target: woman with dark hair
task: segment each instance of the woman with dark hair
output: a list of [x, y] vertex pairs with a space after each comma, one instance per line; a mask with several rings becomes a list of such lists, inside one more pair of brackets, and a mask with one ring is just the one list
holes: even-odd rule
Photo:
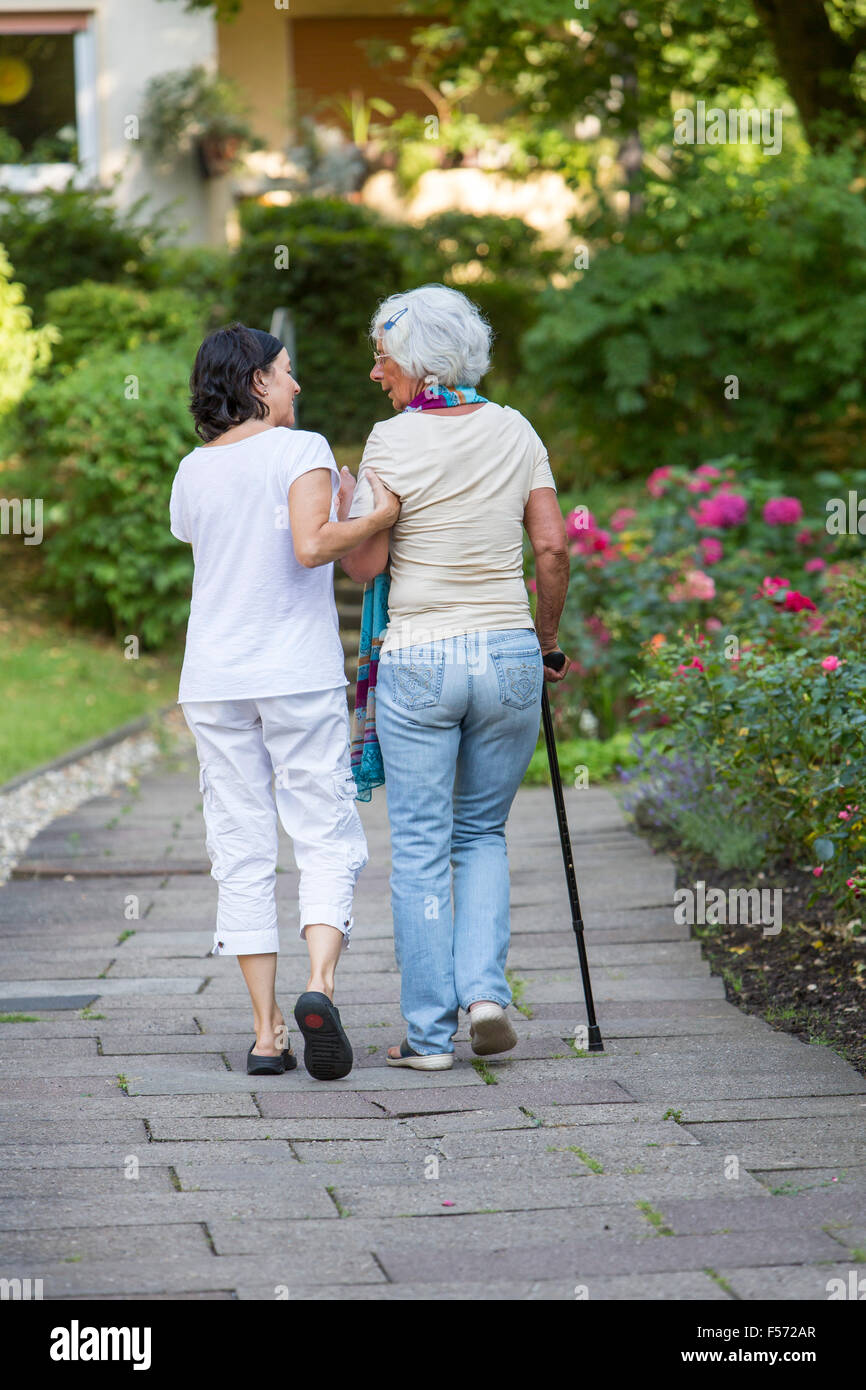
[[333, 1079], [348, 1074], [354, 1057], [333, 1001], [336, 962], [351, 933], [353, 887], [369, 856], [357, 809], [349, 752], [345, 673], [333, 592], [333, 561], [394, 522], [399, 501], [368, 471], [376, 502], [369, 516], [344, 523], [336, 520], [342, 479], [323, 436], [294, 429], [294, 399], [299, 391], [284, 344], [269, 334], [234, 323], [207, 336], [198, 352], [189, 384], [196, 432], [205, 442], [182, 459], [171, 490], [171, 533], [193, 546], [195, 570], [179, 701], [197, 746], [208, 851], [219, 892], [213, 954], [236, 954], [252, 1000], [255, 1034], [246, 1065], [250, 1074], [281, 1073], [297, 1065], [275, 994], [278, 939], [275, 897], [278, 816], [292, 840], [300, 877], [300, 929], [310, 956], [309, 984], [296, 1003], [295, 1018], [305, 1040], [305, 1066], [318, 1079]]

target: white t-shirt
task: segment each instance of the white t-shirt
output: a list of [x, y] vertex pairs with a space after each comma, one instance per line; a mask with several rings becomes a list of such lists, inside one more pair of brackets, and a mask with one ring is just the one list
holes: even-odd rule
[[170, 504], [170, 530], [178, 539], [192, 543], [195, 568], [184, 661], [180, 681], [179, 702], [248, 699], [330, 688], [347, 685], [333, 589], [333, 563], [305, 569], [295, 557], [288, 515], [288, 494], [291, 484], [304, 473], [321, 467], [332, 473], [331, 521], [337, 519], [334, 499], [339, 487], [339, 473], [327, 440], [315, 433], [272, 427], [235, 443], [196, 448], [182, 459], [173, 483]]
[[556, 489], [545, 446], [529, 422], [516, 410], [489, 403], [466, 415], [436, 415], [423, 411], [402, 413], [373, 427], [365, 448], [350, 517], [367, 515], [373, 506], [372, 491], [364, 475], [368, 465], [401, 498], [401, 511], [390, 535], [391, 580], [388, 627], [381, 652], [471, 632], [534, 627], [523, 575], [523, 515], [531, 491], [542, 486]]

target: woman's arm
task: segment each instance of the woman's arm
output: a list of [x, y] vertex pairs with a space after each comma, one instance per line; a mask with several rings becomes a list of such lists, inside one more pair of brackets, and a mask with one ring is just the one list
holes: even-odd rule
[[[531, 491], [524, 511], [524, 522], [535, 557], [536, 581], [536, 630], [542, 652], [546, 654], [558, 647], [558, 626], [565, 603], [570, 572], [568, 545], [564, 522], [555, 490], [551, 487], [540, 487]], [[568, 670], [567, 662], [559, 673], [545, 666], [545, 675], [548, 680], [557, 681], [565, 678]]]
[[[341, 565], [345, 573], [357, 583], [367, 583], [385, 570], [389, 562], [391, 530], [381, 531], [358, 545], [341, 559]], [[371, 489], [364, 483], [369, 474], [369, 465], [362, 460], [357, 483], [348, 470], [343, 470], [341, 477], [341, 488], [338, 500], [338, 516], [341, 520], [349, 516], [350, 509], [354, 509], [357, 517], [363, 515], [370, 504]]]
[[305, 473], [292, 484], [289, 490], [289, 517], [296, 559], [306, 567], [311, 568], [332, 562], [393, 524], [399, 514], [400, 500], [385, 488], [371, 468], [368, 472], [374, 497], [374, 509], [366, 516], [347, 521], [330, 522], [329, 518], [332, 504], [332, 482], [330, 469], [316, 468]]
[[341, 557], [341, 565], [345, 573], [358, 583], [368, 583], [386, 569], [389, 561], [390, 539], [391, 533], [390, 529], [378, 531], [378, 533], [354, 548], [350, 553]]

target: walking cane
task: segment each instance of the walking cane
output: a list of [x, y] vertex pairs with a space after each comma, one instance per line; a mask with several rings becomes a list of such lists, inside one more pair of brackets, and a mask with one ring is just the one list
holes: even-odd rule
[[[542, 693], [542, 716], [563, 857], [570, 901], [573, 928], [576, 940], [588, 1020], [588, 1051], [593, 1052], [603, 1051], [604, 1047], [594, 1007], [581, 911], [578, 894], [569, 829], [565, 806], [550, 704], [545, 682]], [[544, 664], [555, 670], [561, 670], [567, 658], [563, 652], [553, 652], [543, 657]]]

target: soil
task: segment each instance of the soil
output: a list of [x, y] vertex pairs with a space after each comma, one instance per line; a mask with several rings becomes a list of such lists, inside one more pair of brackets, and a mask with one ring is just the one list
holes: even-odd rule
[[740, 871], [720, 871], [711, 859], [685, 855], [681, 848], [652, 833], [650, 840], [675, 860], [677, 888], [693, 888], [701, 880], [710, 888], [782, 888], [781, 932], [764, 936], [760, 924], [696, 925], [690, 927], [714, 973], [723, 977], [727, 999], [747, 1013], [759, 1015], [776, 1030], [791, 1033], [804, 1041], [828, 1046], [866, 1076], [866, 909], [859, 935], [854, 935], [850, 923], [841, 920], [830, 899], [820, 897], [809, 906], [816, 882], [809, 873], [791, 864], [773, 865], [749, 879]]

